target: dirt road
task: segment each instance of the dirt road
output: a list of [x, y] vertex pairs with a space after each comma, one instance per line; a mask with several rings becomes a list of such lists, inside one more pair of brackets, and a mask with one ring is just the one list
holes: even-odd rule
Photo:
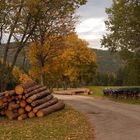
[[64, 100], [66, 103], [70, 105], [77, 110], [85, 114], [88, 118], [92, 126], [94, 127], [95, 131], [95, 140], [140, 140], [140, 105], [132, 105], [114, 102], [106, 99], [102, 100], [103, 99], [96, 99], [92, 97], [82, 96], [72, 96], [58, 95], [54, 95], [56, 96], [60, 99]]

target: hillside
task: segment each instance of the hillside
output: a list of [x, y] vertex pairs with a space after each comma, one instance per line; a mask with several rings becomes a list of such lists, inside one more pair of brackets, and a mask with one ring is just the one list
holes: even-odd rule
[[105, 51], [106, 50], [93, 49], [93, 50], [96, 54], [97, 58], [97, 62], [99, 70], [99, 72], [105, 73], [108, 72], [114, 73], [115, 72], [119, 69], [122, 64], [121, 60], [120, 59], [119, 54], [112, 54], [108, 51], [107, 50]]
[[[105, 73], [103, 72], [109, 72], [113, 73], [117, 71], [121, 65], [121, 61], [119, 55], [117, 54], [110, 54], [110, 52], [109, 51], [94, 49], [93, 50], [96, 54], [97, 58], [97, 62], [99, 70], [99, 72]], [[18, 65], [22, 66], [24, 58], [23, 55], [24, 57], [24, 52], [22, 51], [18, 58], [17, 62], [17, 66]], [[12, 47], [10, 50], [10, 51], [8, 59], [10, 61], [12, 58], [13, 60], [13, 55], [15, 52], [15, 48]], [[3, 55], [3, 50], [4, 46], [1, 46], [0, 49], [0, 57], [4, 56]], [[28, 60], [26, 55], [26, 58], [25, 63], [26, 67], [30, 66], [28, 64]]]

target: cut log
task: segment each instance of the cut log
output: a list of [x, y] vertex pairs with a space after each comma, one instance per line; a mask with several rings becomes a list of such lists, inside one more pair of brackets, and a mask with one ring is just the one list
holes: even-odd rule
[[10, 102], [12, 101], [12, 98], [8, 98], [7, 101]]
[[9, 90], [11, 91], [6, 91], [5, 94], [6, 97], [15, 95], [15, 91], [13, 90]]
[[23, 97], [21, 98], [25, 100], [27, 98], [25, 96], [21, 96]]
[[27, 83], [16, 86], [15, 90], [16, 94], [23, 94], [24, 90], [25, 90], [35, 85], [35, 82], [31, 80], [27, 82]]
[[31, 107], [32, 105], [34, 107], [44, 103], [52, 99], [53, 98], [53, 94], [52, 96], [51, 94], [41, 99], [36, 100], [31, 103]]
[[29, 117], [28, 116], [27, 114], [23, 114], [19, 116], [18, 115], [18, 120], [23, 120]]
[[15, 103], [13, 100], [12, 102], [10, 102], [8, 106], [8, 110], [12, 110], [12, 106], [16, 104]]
[[27, 101], [23, 100], [20, 102], [20, 106], [23, 107], [25, 107], [27, 103], [25, 102]]
[[0, 100], [2, 100], [4, 97], [5, 96], [0, 96]]
[[29, 103], [31, 103], [35, 100], [39, 99], [48, 95], [51, 94], [50, 91], [44, 90], [46, 91], [43, 91], [31, 96], [32, 97], [27, 98], [26, 102], [27, 101]]
[[2, 101], [5, 103], [6, 101], [7, 103], [7, 97], [3, 97]]
[[20, 107], [19, 104], [12, 103], [14, 104], [9, 104], [8, 109], [9, 110], [14, 110], [19, 108]]
[[21, 106], [18, 104], [14, 104], [10, 107], [12, 107], [12, 109], [17, 109]]
[[37, 89], [36, 89], [33, 91], [29, 93], [25, 94], [26, 99], [27, 98], [38, 93], [43, 91], [47, 89], [46, 86], [42, 86], [44, 87], [41, 87]]
[[16, 109], [12, 110], [14, 113], [18, 113], [18, 111], [19, 110]]
[[4, 103], [1, 99], [0, 102], [0, 107], [3, 106]]
[[56, 98], [55, 98], [51, 99], [51, 100], [40, 105], [34, 108], [33, 111], [35, 113], [44, 108], [46, 108], [57, 103], [58, 101], [58, 99]]
[[12, 116], [13, 115], [13, 111], [7, 110], [6, 111], [6, 115], [9, 119], [9, 116]]
[[26, 94], [38, 89], [42, 87], [42, 85], [36, 85], [34, 86], [24, 90], [25, 95]]
[[0, 94], [0, 98], [2, 96], [5, 96], [5, 93], [7, 93], [7, 91], [3, 92], [1, 92]]
[[6, 106], [7, 108], [8, 104], [9, 103], [4, 103], [1, 107], [0, 105], [0, 110], [5, 109]]
[[9, 105], [8, 108], [8, 110], [12, 110], [17, 109], [20, 107], [19, 104], [12, 104], [14, 105]]
[[33, 109], [32, 108], [30, 105], [27, 105], [25, 108], [26, 111], [29, 112]]
[[11, 120], [15, 119], [20, 115], [18, 113], [14, 113], [12, 112], [11, 116], [9, 116], [7, 117]]
[[3, 111], [0, 111], [0, 113], [3, 117], [6, 113], [5, 110], [1, 110]]
[[21, 99], [22, 99], [22, 95], [18, 95], [18, 98]]
[[37, 112], [37, 116], [40, 117], [42, 117], [53, 112], [63, 109], [65, 107], [65, 103], [64, 105], [63, 101], [58, 101], [57, 103], [53, 105], [46, 108], [42, 109], [41, 110]]
[[18, 114], [21, 115], [25, 113], [25, 112], [24, 108], [19, 108], [18, 110]]
[[32, 111], [28, 113], [28, 117], [31, 118], [35, 117], [35, 113]]
[[16, 103], [18, 104], [22, 101], [17, 100]]

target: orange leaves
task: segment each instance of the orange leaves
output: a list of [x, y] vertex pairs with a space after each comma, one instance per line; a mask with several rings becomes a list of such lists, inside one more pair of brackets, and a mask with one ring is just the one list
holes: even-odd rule
[[29, 80], [31, 80], [31, 78], [21, 70], [20, 69], [20, 68], [15, 66], [12, 72], [13, 76], [22, 83], [25, 83]]
[[66, 80], [70, 82], [79, 82], [81, 77], [83, 77], [89, 73], [90, 69], [94, 68], [91, 71], [95, 73], [96, 67], [95, 69], [96, 63], [96, 54], [89, 48], [88, 47], [88, 43], [85, 41], [81, 39], [80, 40], [76, 34], [77, 33], [72, 33], [66, 36], [64, 36], [60, 41], [56, 40], [56, 38], [52, 37], [43, 44], [41, 45], [40, 43], [36, 42], [32, 43], [30, 46], [29, 54], [30, 62], [32, 66], [31, 73], [32, 76], [37, 78], [39, 77], [43, 74], [45, 74], [48, 80], [50, 79], [55, 81], [56, 80], [61, 81]]

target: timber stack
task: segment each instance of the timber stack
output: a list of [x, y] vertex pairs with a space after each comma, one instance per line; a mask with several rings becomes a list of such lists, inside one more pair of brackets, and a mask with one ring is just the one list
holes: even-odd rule
[[0, 94], [0, 115], [3, 116], [7, 116], [10, 120], [14, 119], [21, 120], [28, 118], [32, 118], [36, 116], [38, 117], [42, 117], [53, 112], [63, 109], [65, 105], [63, 102], [64, 101], [59, 100], [52, 95], [50, 91], [48, 91], [46, 87], [41, 85], [35, 85], [37, 84], [33, 81], [31, 80], [23, 84], [19, 85], [15, 87], [15, 90], [6, 91], [1, 93]]

